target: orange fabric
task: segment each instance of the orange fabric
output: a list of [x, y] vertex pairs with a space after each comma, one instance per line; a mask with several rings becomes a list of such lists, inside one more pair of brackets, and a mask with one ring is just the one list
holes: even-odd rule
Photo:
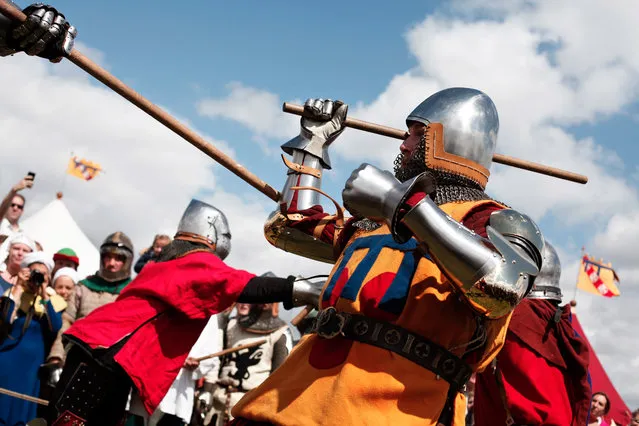
[[[327, 340], [312, 335], [304, 337], [285, 362], [258, 388], [248, 393], [233, 409], [233, 416], [281, 425], [357, 425], [368, 424], [435, 425], [445, 403], [449, 385], [429, 371], [393, 352], [339, 337]], [[394, 323], [423, 336], [461, 357], [476, 328], [476, 317], [433, 262], [418, 252], [414, 243], [391, 249], [392, 243], [378, 247], [352, 249], [370, 236], [388, 242], [389, 232], [386, 225], [370, 232], [358, 230], [349, 241], [332, 271], [323, 292], [330, 295], [321, 307], [334, 306], [340, 311], [362, 314]], [[470, 366], [476, 371], [486, 368], [502, 347], [510, 315], [498, 320], [486, 320], [487, 343], [473, 358]], [[439, 207], [460, 222], [471, 210], [481, 204], [500, 206], [491, 201], [448, 204]], [[397, 307], [397, 299], [390, 301], [384, 298], [400, 273], [409, 274], [403, 304]], [[457, 394], [453, 426], [464, 426], [465, 402], [463, 394]], [[357, 266], [366, 265], [375, 249], [380, 252], [361, 282], [356, 283]], [[413, 256], [414, 264], [409, 272], [403, 262]], [[353, 301], [344, 295], [354, 291], [356, 295]]]

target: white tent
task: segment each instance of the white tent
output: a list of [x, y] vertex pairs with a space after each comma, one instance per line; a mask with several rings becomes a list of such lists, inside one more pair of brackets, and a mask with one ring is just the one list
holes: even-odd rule
[[42, 245], [45, 252], [52, 254], [66, 247], [73, 249], [79, 257], [80, 263], [78, 270], [78, 274], [81, 279], [96, 272], [99, 267], [99, 251], [80, 228], [61, 199], [56, 199], [20, 223], [26, 235], [37, 241]]

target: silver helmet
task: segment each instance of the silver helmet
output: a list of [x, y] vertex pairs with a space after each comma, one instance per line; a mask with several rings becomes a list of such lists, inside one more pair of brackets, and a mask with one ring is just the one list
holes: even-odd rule
[[231, 234], [227, 219], [223, 212], [213, 206], [193, 198], [185, 211], [179, 223], [177, 232], [175, 238], [204, 244], [210, 248], [223, 260], [228, 256], [231, 246]]
[[[131, 273], [134, 249], [130, 238], [122, 232], [119, 231], [108, 235], [100, 247], [100, 269], [96, 274], [108, 282], [114, 282], [130, 278]], [[104, 259], [107, 254], [115, 255], [119, 257], [123, 260], [124, 264], [118, 272], [110, 272], [105, 266]]]
[[527, 297], [530, 299], [541, 299], [552, 300], [562, 302], [562, 295], [560, 286], [561, 266], [559, 258], [555, 249], [550, 243], [546, 242], [542, 251], [542, 266], [539, 273], [535, 279], [533, 287]]
[[468, 88], [448, 88], [431, 95], [413, 110], [408, 116], [406, 120], [408, 127], [413, 122], [420, 122], [427, 126], [440, 122], [443, 128], [443, 135], [437, 136], [435, 140], [439, 141], [443, 140], [443, 146], [428, 146], [428, 136], [426, 150], [430, 152], [426, 159], [427, 167], [461, 175], [473, 180], [485, 187], [489, 174], [489, 170], [496, 146], [499, 127], [499, 120], [497, 111], [492, 99], [479, 90]]

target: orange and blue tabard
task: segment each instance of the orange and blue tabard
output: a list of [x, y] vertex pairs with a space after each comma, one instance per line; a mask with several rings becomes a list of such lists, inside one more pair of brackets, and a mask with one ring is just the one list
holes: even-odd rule
[[[329, 340], [308, 334], [293, 350], [286, 361], [261, 386], [247, 394], [233, 409], [233, 416], [281, 425], [413, 425], [435, 425], [445, 405], [449, 384], [430, 371], [391, 351], [338, 336]], [[362, 315], [391, 323], [421, 336], [461, 357], [476, 331], [480, 320], [430, 258], [420, 251], [415, 240], [400, 245], [394, 241], [386, 225], [372, 231], [359, 230], [352, 236], [334, 267], [321, 296], [322, 309], [333, 306], [339, 311]], [[484, 369], [502, 347], [510, 315], [497, 320], [483, 319], [487, 343], [465, 359], [473, 370]], [[483, 204], [503, 207], [491, 201], [448, 203], [439, 207], [459, 222], [473, 209]], [[454, 426], [464, 424], [465, 402], [463, 394], [456, 394]]]

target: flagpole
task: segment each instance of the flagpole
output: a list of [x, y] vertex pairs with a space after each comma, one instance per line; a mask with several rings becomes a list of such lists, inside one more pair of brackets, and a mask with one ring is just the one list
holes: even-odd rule
[[[65, 169], [64, 173], [63, 174], [63, 178], [60, 191], [59, 192], [63, 194], [65, 193], [67, 178], [68, 174], [68, 170]], [[73, 152], [70, 153], [70, 158], [73, 158]], [[67, 169], [68, 167], [69, 159], [68, 161], [67, 159]]]
[[582, 260], [585, 254], [585, 247], [582, 246], [581, 253], [581, 255], [579, 259], [579, 264], [580, 264], [577, 271], [577, 278], [575, 282], [575, 286], [573, 299], [572, 299], [574, 303], [573, 306], [576, 306], [576, 299], [578, 290], [579, 278], [580, 273], [581, 269]]

